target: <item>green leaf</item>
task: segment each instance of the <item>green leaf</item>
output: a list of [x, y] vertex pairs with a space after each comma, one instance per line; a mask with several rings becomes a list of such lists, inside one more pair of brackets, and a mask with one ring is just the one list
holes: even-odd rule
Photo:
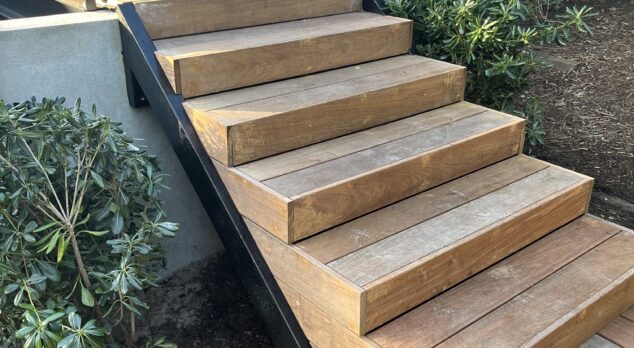
[[67, 240], [66, 242], [65, 238], [58, 238], [57, 253], [57, 262], [60, 263], [61, 263], [65, 254], [67, 245]]
[[84, 305], [88, 307], [94, 307], [95, 301], [93, 296], [89, 290], [87, 289], [82, 285], [81, 288], [81, 300]]
[[57, 222], [53, 222], [39, 227], [32, 232], [36, 233], [41, 232], [59, 224]]
[[4, 294], [9, 294], [14, 292], [19, 289], [19, 285], [15, 284], [10, 284], [6, 286], [4, 290]]
[[115, 235], [119, 235], [122, 232], [124, 224], [124, 220], [121, 214], [117, 212], [114, 216], [112, 220], [112, 231]]
[[104, 180], [101, 175], [91, 170], [90, 173], [92, 178], [97, 185], [101, 188], [105, 188]]

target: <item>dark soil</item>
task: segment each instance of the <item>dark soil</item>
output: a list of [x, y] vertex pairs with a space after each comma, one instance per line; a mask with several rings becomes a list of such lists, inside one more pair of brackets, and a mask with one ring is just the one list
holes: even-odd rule
[[164, 335], [168, 341], [178, 344], [180, 348], [200, 348], [273, 347], [264, 327], [231, 265], [224, 255], [217, 260], [207, 261], [192, 265], [186, 269], [179, 272], [162, 282], [159, 287], [149, 290], [146, 295], [146, 300], [151, 308], [143, 324], [142, 335], [156, 340]]
[[[543, 50], [545, 54], [571, 60], [579, 63], [576, 69], [569, 73], [563, 73], [550, 69], [537, 76], [530, 94], [536, 95], [544, 104], [545, 129], [547, 133], [546, 145], [537, 149], [536, 155], [543, 159], [594, 177], [596, 190], [632, 203], [634, 199], [634, 15], [632, 0], [600, 0], [582, 1], [576, 0], [569, 3], [580, 5], [586, 4], [594, 7], [598, 15], [589, 21], [595, 32], [594, 37], [576, 35], [572, 43], [563, 47], [553, 47]], [[604, 199], [594, 198], [590, 212], [634, 229], [634, 213], [606, 203]]]

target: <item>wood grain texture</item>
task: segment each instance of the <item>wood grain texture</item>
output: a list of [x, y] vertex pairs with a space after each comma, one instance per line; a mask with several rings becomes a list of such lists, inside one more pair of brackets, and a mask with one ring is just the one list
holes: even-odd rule
[[[209, 154], [226, 165], [237, 165], [326, 140], [460, 101], [463, 97], [464, 85], [464, 69], [455, 66], [411, 58], [411, 66], [388, 70], [365, 76], [355, 77], [357, 71], [344, 67], [341, 75], [351, 74], [350, 79], [318, 86], [310, 79], [300, 78], [297, 84], [307, 83], [306, 89], [265, 98], [261, 95], [253, 96], [254, 100], [226, 106], [229, 102], [221, 103], [222, 94], [205, 97], [184, 104], [188, 114]], [[286, 166], [274, 166], [277, 171], [293, 169]], [[210, 104], [226, 105], [221, 108], [209, 108]], [[235, 99], [236, 95], [230, 91], [227, 98]]]
[[622, 347], [598, 335], [593, 335], [590, 339], [580, 346], [580, 348], [622, 348]]
[[361, 324], [361, 305], [364, 294], [363, 290], [348, 281], [333, 271], [292, 245], [288, 245], [275, 238], [268, 232], [247, 219], [245, 221], [261, 252], [274, 275], [290, 287], [312, 302], [320, 304], [320, 308], [331, 315], [337, 321], [357, 334], [363, 331]]
[[367, 290], [366, 319], [365, 326], [370, 329], [375, 328], [485, 268], [500, 260], [584, 213], [592, 185], [590, 181], [585, 181], [580, 184], [569, 188], [545, 200], [534, 204], [511, 216], [496, 223], [490, 227], [482, 230], [457, 243], [414, 262], [363, 287]]
[[632, 321], [634, 321], [634, 306], [632, 306], [626, 311], [622, 314], [622, 316]]
[[56, 0], [56, 1], [75, 8], [84, 11], [93, 11], [97, 9], [96, 2], [95, 0]]
[[556, 168], [551, 167], [512, 183], [502, 188], [431, 219], [429, 219], [373, 244], [336, 260], [327, 265], [357, 284], [363, 286], [406, 266], [424, 257], [454, 245], [473, 234], [512, 216], [522, 210], [561, 191], [570, 186], [581, 182], [581, 177], [560, 171]]
[[278, 280], [279, 285], [304, 332], [313, 345], [321, 347], [374, 348], [378, 348], [378, 345], [364, 337], [354, 333], [346, 328], [317, 306], [282, 281]]
[[[222, 179], [238, 210], [244, 215], [256, 221], [270, 233], [274, 235], [282, 241], [289, 242], [291, 239], [289, 235], [287, 226], [290, 218], [288, 209], [289, 199], [278, 194], [246, 176], [241, 176], [233, 169], [214, 161], [214, 165]], [[282, 221], [287, 221], [286, 225]]]
[[309, 254], [324, 263], [328, 263], [388, 237], [460, 206], [501, 188], [529, 175], [546, 168], [547, 164], [522, 155], [519, 155], [466, 176], [366, 215], [303, 241], [296, 245], [301, 248]]
[[624, 348], [634, 348], [634, 322], [629, 320], [621, 315], [611, 322], [605, 327], [599, 331], [600, 335], [619, 345]]
[[292, 218], [289, 229], [294, 241], [298, 241], [331, 227], [341, 224], [367, 213], [383, 207], [504, 159], [508, 158], [516, 154], [520, 146], [519, 141], [524, 128], [524, 121], [514, 120], [510, 124], [487, 131], [380, 168], [303, 194], [292, 199], [289, 214]]
[[296, 22], [275, 24], [267, 26], [204, 34], [188, 37], [155, 41], [157, 57], [169, 58], [174, 64], [178, 64], [180, 75], [174, 76], [174, 80], [180, 80], [180, 90], [177, 84], [172, 86], [176, 92], [187, 98], [293, 77], [398, 55], [406, 53], [410, 46], [412, 26], [411, 22], [403, 19], [363, 13], [351, 13]]
[[391, 322], [370, 333], [367, 337], [382, 347], [433, 347], [470, 325], [571, 262], [617, 233], [619, 229], [610, 225], [604, 224], [599, 219], [584, 216], [563, 227], [506, 259]]
[[[533, 347], [562, 347], [580, 345], [610, 320], [628, 307], [634, 295], [631, 282], [634, 269], [634, 233], [622, 231], [602, 244], [496, 310], [443, 343], [439, 347], [487, 346], [492, 347], [522, 346]], [[615, 309], [621, 312], [614, 313]]]
[[460, 102], [449, 106], [403, 119], [398, 122], [393, 122], [306, 147], [239, 166], [240, 170], [257, 180], [263, 181], [277, 177], [358, 152], [371, 147], [382, 145], [395, 140], [469, 117], [486, 111], [486, 109], [466, 102]]
[[151, 37], [157, 39], [244, 27], [315, 17], [358, 11], [362, 9], [360, 0], [321, 0], [317, 2], [304, 0], [163, 0], [149, 0], [144, 1], [135, 1], [135, 7]]

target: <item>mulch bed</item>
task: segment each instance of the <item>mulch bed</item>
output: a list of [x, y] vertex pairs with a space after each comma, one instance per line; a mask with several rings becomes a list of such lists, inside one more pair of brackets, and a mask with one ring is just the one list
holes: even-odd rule
[[[571, 60], [579, 63], [577, 68], [569, 73], [562, 73], [552, 69], [539, 74], [536, 78], [529, 94], [537, 96], [544, 104], [546, 145], [534, 150], [538, 157], [596, 178], [595, 189], [630, 202], [634, 202], [634, 98], [634, 18], [631, 0], [593, 0], [589, 1], [570, 1], [571, 4], [586, 4], [594, 7], [598, 15], [589, 21], [595, 32], [594, 37], [576, 35], [572, 43], [562, 47], [552, 47], [542, 50], [546, 54]], [[630, 211], [621, 209], [594, 198], [590, 212], [634, 229], [634, 214]]]

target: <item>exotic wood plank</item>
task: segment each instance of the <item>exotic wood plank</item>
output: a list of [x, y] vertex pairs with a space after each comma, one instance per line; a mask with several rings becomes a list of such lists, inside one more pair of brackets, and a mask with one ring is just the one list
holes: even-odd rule
[[456, 243], [431, 254], [375, 281], [364, 286], [367, 292], [365, 327], [372, 329], [388, 321], [494, 263], [581, 215], [585, 212], [593, 182], [585, 180], [580, 183], [532, 205], [511, 216], [500, 221]]
[[245, 220], [247, 227], [254, 238], [268, 265], [275, 276], [284, 282], [290, 287], [301, 294], [312, 302], [319, 303], [321, 308], [342, 324], [357, 333], [362, 332], [361, 305], [364, 294], [362, 289], [356, 286], [309, 256], [298, 248], [284, 244], [266, 231], [249, 220]]
[[600, 335], [619, 345], [624, 348], [634, 348], [634, 322], [629, 320], [621, 315], [611, 322], [605, 327], [599, 331]]
[[422, 193], [334, 228], [305, 240], [296, 245], [301, 248], [309, 254], [324, 263], [328, 263], [390, 236], [448, 211], [503, 187], [524, 177], [546, 168], [549, 164], [520, 155], [483, 169], [447, 184]]
[[[291, 243], [357, 217], [455, 178], [517, 154], [523, 126], [523, 120], [497, 113], [488, 112], [474, 116], [473, 120], [464, 119], [425, 131], [409, 137], [408, 142], [400, 141], [400, 148], [388, 143], [370, 148], [376, 152], [385, 150], [384, 154], [392, 157], [393, 161], [377, 163], [371, 169], [358, 160], [359, 166], [353, 167], [347, 161], [339, 161], [341, 167], [335, 170], [331, 166], [331, 161], [325, 162], [327, 170], [348, 173], [347, 177], [339, 176], [337, 180], [292, 197], [286, 196], [289, 189], [298, 190], [294, 187], [281, 185], [282, 176], [274, 179], [280, 186], [268, 187], [270, 181], [258, 182], [237, 168], [224, 168], [232, 175], [225, 175], [225, 179], [239, 178], [243, 181], [255, 183], [249, 186], [228, 185], [230, 194], [235, 197], [237, 207], [242, 213], [286, 242]], [[276, 205], [285, 210], [283, 214], [263, 200], [258, 190], [274, 192], [284, 200]], [[332, 180], [334, 174], [323, 174]], [[398, 155], [399, 150], [409, 155]], [[472, 127], [464, 127], [467, 121]], [[356, 153], [347, 156], [357, 157]]]
[[360, 0], [323, 0], [317, 1], [297, 0], [154, 0], [147, 1], [135, 1], [136, 9], [150, 35], [154, 39], [179, 36], [272, 23], [358, 11], [362, 9]]
[[416, 308], [404, 315], [372, 332], [367, 337], [382, 347], [433, 347], [455, 334], [555, 272], [614, 235], [619, 229], [590, 216], [584, 216], [565, 226], [479, 274]]
[[404, 119], [399, 122], [393, 122], [299, 149], [239, 166], [240, 170], [257, 180], [267, 180], [351, 154], [361, 151], [367, 148], [377, 146], [414, 134], [485, 112], [487, 109], [465, 102], [461, 102], [445, 107]]
[[512, 183], [505, 187], [414, 226], [327, 264], [336, 271], [357, 284], [363, 286], [448, 246], [454, 245], [461, 240], [506, 218], [580, 181], [580, 177], [560, 171], [556, 168], [551, 167]]
[[[262, 91], [267, 85], [252, 87], [263, 94], [240, 90], [189, 100], [184, 105], [209, 155], [227, 165], [237, 165], [371, 127], [449, 104], [462, 100], [464, 88], [464, 72], [462, 68], [417, 57], [396, 58], [386, 60], [384, 70], [376, 71], [376, 62], [339, 70], [340, 74], [332, 75], [332, 71], [312, 76], [271, 84], [270, 88]], [[279, 88], [278, 84], [293, 84], [286, 91], [273, 94]], [[276, 165], [278, 171], [287, 167]], [[246, 100], [244, 94], [250, 96], [252, 100]], [[404, 61], [409, 64], [402, 67]], [[361, 75], [366, 70], [369, 74]], [[393, 59], [396, 64], [390, 64]]]
[[289, 227], [295, 241], [299, 240], [336, 225], [349, 221], [366, 213], [383, 207], [468, 173], [517, 154], [520, 146], [519, 141], [523, 132], [523, 121], [496, 128], [486, 132], [474, 135], [459, 141], [445, 145], [406, 159], [329, 185], [294, 197], [290, 208], [293, 218]]
[[156, 55], [167, 74], [174, 71], [174, 77], [168, 77], [176, 93], [182, 94], [186, 98], [298, 76], [406, 53], [411, 44], [412, 21], [366, 13], [351, 13], [340, 15], [240, 29], [156, 41]]
[[623, 348], [614, 343], [598, 335], [594, 335], [586, 342], [579, 347], [581, 348]]
[[329, 347], [363, 348], [378, 347], [374, 342], [349, 330], [317, 306], [282, 281], [278, 279], [278, 283], [305, 334], [314, 346]]
[[[493, 346], [572, 346], [580, 344], [592, 334], [592, 329], [599, 330], [604, 321], [615, 309], [624, 311], [634, 298], [632, 288], [634, 280], [634, 232], [622, 231], [602, 244], [536, 285], [441, 344], [439, 347]], [[581, 338], [582, 342], [575, 342]]]

